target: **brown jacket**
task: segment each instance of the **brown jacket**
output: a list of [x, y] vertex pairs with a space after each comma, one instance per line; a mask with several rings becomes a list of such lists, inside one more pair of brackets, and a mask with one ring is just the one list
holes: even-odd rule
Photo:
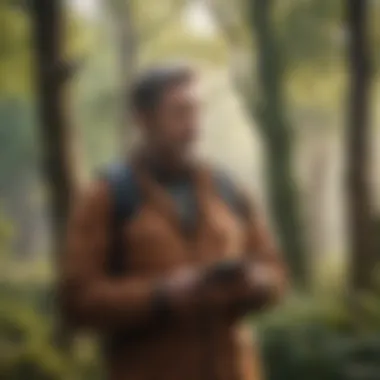
[[[122, 232], [124, 241], [128, 248], [128, 271], [124, 276], [115, 278], [108, 276], [105, 267], [111, 244], [112, 199], [107, 184], [103, 182], [96, 183], [75, 203], [68, 227], [68, 249], [63, 265], [63, 304], [67, 313], [76, 324], [93, 328], [105, 334], [114, 334], [119, 331], [138, 329], [142, 325], [151, 323], [152, 304], [152, 292], [158, 279], [181, 267], [207, 265], [229, 257], [250, 254], [250, 262], [253, 267], [260, 262], [275, 270], [277, 274], [274, 290], [265, 300], [268, 304], [276, 302], [285, 287], [286, 281], [283, 266], [265, 229], [251, 207], [247, 204], [245, 220], [238, 218], [218, 196], [207, 170], [200, 168], [195, 171], [194, 179], [198, 204], [198, 214], [197, 229], [192, 237], [184, 236], [172, 201], [166, 192], [142, 169], [135, 171], [144, 201], [136, 216], [126, 223]], [[185, 322], [177, 321], [157, 332], [127, 343], [115, 353], [106, 358], [110, 380], [258, 380], [260, 376], [259, 362], [255, 346], [251, 338], [252, 333], [241, 320], [241, 314], [213, 315], [208, 320]]]

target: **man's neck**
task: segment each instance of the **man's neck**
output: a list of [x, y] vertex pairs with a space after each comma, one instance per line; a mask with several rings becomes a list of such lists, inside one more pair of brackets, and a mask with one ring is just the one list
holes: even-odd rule
[[190, 174], [193, 167], [191, 160], [187, 160], [182, 158], [178, 158], [172, 157], [168, 154], [161, 152], [150, 150], [143, 155], [144, 164], [147, 168], [153, 175], [159, 179], [166, 180], [176, 180], [181, 179], [188, 178]]

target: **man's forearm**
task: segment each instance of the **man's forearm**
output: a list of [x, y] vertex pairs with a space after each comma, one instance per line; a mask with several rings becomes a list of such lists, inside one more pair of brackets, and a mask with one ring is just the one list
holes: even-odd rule
[[135, 328], [152, 324], [161, 324], [175, 320], [183, 320], [195, 317], [203, 309], [212, 307], [212, 297], [207, 297], [207, 289], [211, 287], [204, 279], [205, 273], [198, 268], [183, 268], [169, 275], [155, 280], [138, 277], [132, 277], [116, 280], [108, 278], [98, 278], [91, 281], [68, 280], [63, 286], [63, 294], [62, 301], [66, 314], [74, 324], [99, 329], [105, 329], [118, 327], [127, 328]]
[[105, 329], [121, 327], [135, 327], [139, 325], [147, 324], [158, 317], [158, 314], [164, 312], [165, 305], [156, 301], [157, 296], [155, 291], [156, 287], [155, 283], [146, 279], [134, 278], [117, 280], [107, 279], [98, 280], [84, 284], [66, 284], [64, 292], [63, 305], [70, 320], [75, 324], [98, 329]]
[[226, 308], [247, 309], [257, 308], [264, 302], [272, 302], [274, 286], [277, 277], [260, 276], [262, 270], [253, 262], [248, 265], [240, 262], [222, 262], [209, 268], [182, 270], [158, 281], [139, 277], [131, 277], [117, 280], [106, 278], [79, 283], [74, 281], [67, 281], [63, 288], [63, 305], [67, 315], [74, 324], [82, 326], [104, 330], [118, 328], [138, 328], [153, 324], [169, 322], [173, 319], [183, 319], [195, 317], [204, 311], [208, 313], [215, 312], [219, 314]]

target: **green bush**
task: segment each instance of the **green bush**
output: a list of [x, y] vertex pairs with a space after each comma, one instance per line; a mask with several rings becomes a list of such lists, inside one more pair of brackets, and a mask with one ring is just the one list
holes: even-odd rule
[[[357, 321], [347, 309], [336, 301], [330, 302], [309, 298], [292, 300], [280, 310], [264, 315], [256, 321], [258, 325], [268, 380], [378, 380], [380, 357], [380, 331], [374, 328], [370, 331], [357, 325]], [[94, 342], [84, 339], [79, 339], [71, 356], [66, 356], [52, 342], [52, 315], [35, 308], [21, 296], [21, 302], [13, 295], [22, 293], [14, 291], [10, 292], [12, 296], [1, 298], [0, 311], [0, 351], [6, 355], [1, 355], [0, 368], [0, 378], [11, 380], [99, 380], [103, 378], [102, 371], [95, 348]], [[38, 286], [35, 291], [43, 291]], [[35, 295], [34, 299], [41, 298]]]
[[[52, 314], [43, 313], [40, 309], [34, 307], [29, 303], [23, 302], [25, 297], [18, 299], [13, 296], [21, 293], [12, 290], [9, 297], [1, 297], [0, 312], [0, 349], [2, 353], [0, 361], [0, 378], [10, 380], [94, 380], [101, 379], [101, 370], [93, 344], [82, 337], [75, 346], [75, 352], [68, 356], [53, 343], [53, 319]], [[36, 299], [40, 298], [35, 295]]]
[[283, 310], [275, 312], [271, 315], [263, 317], [259, 322], [259, 328], [265, 366], [268, 380], [378, 380], [380, 371], [380, 330], [367, 331], [358, 326], [353, 314], [342, 305], [325, 303], [317, 300], [303, 300], [290, 302]]
[[51, 302], [45, 301], [52, 298], [46, 290], [48, 286], [30, 286], [10, 284], [1, 284], [0, 289], [0, 350], [1, 354], [0, 363], [0, 378], [10, 380], [93, 380], [102, 379], [101, 370], [94, 344], [86, 338], [79, 339], [70, 355], [59, 349], [53, 340], [53, 325], [54, 315], [51, 308], [45, 305]]
[[24, 379], [61, 380], [64, 372], [65, 364], [62, 358], [49, 342], [49, 328], [50, 324], [48, 319], [35, 313], [32, 308], [17, 305], [17, 302], [9, 300], [3, 300], [1, 305], [0, 332], [1, 338], [0, 342], [4, 355], [2, 355], [0, 370], [0, 377], [12, 380]]

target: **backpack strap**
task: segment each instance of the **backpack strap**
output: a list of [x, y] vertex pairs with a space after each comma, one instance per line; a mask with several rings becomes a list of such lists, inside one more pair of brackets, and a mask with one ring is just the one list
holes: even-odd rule
[[220, 170], [215, 170], [213, 174], [215, 183], [221, 197], [224, 201], [239, 218], [246, 219], [246, 213], [245, 206], [241, 197], [240, 190], [231, 178], [224, 171]]
[[[128, 269], [128, 264], [125, 253], [128, 248], [124, 246], [125, 242], [122, 237], [122, 229], [126, 221], [130, 220], [134, 215], [140, 203], [140, 198], [136, 179], [134, 177], [133, 172], [130, 166], [124, 163], [119, 163], [111, 166], [101, 173], [100, 178], [107, 182], [110, 193], [112, 212], [112, 221], [110, 228], [112, 243], [107, 262], [107, 271], [112, 276], [122, 276]], [[103, 351], [106, 356], [114, 354], [116, 352], [127, 343], [135, 340], [140, 337], [135, 331], [118, 331], [103, 337]]]
[[114, 276], [119, 276], [126, 272], [127, 266], [125, 259], [125, 249], [121, 231], [125, 221], [131, 219], [137, 209], [139, 201], [139, 194], [136, 181], [135, 182], [131, 168], [126, 163], [117, 163], [119, 164], [113, 165], [102, 173], [101, 178], [105, 180], [108, 184], [110, 192], [110, 197], [112, 201], [112, 222], [110, 227], [112, 238], [112, 246], [108, 257], [107, 268], [108, 272]]

